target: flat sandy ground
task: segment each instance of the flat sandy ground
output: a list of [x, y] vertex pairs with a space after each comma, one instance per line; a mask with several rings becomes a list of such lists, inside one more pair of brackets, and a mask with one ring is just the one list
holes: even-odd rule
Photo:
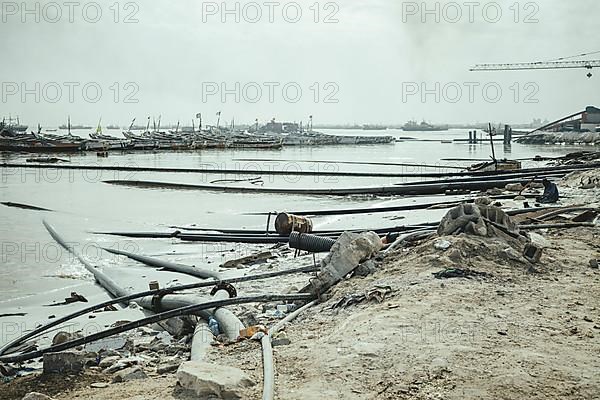
[[[431, 241], [395, 255], [379, 272], [367, 278], [347, 280], [336, 287], [331, 300], [314, 308], [286, 330], [293, 344], [275, 348], [277, 375], [277, 398], [284, 399], [453, 399], [546, 399], [600, 399], [600, 271], [589, 266], [589, 258], [600, 257], [600, 231], [579, 228], [565, 232], [549, 232], [546, 236], [549, 245], [536, 268], [538, 272], [528, 273], [526, 264], [499, 258], [492, 262], [493, 250], [482, 241], [453, 238], [453, 247], [471, 248], [467, 256], [457, 258], [465, 267], [492, 274], [484, 278], [434, 279], [431, 273], [455, 264], [433, 247]], [[345, 295], [365, 292], [377, 285], [391, 286], [394, 292], [381, 303], [360, 304], [332, 310], [330, 306]], [[256, 344], [240, 359], [240, 352], [232, 349], [228, 362], [240, 366], [257, 365], [257, 370], [251, 370], [259, 383], [261, 378], [259, 348]], [[260, 398], [259, 384], [246, 398]]]

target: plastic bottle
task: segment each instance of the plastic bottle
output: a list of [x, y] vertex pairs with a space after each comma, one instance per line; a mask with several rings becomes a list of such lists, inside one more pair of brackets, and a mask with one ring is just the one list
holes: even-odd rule
[[209, 316], [208, 325], [209, 329], [213, 334], [214, 336], [218, 336], [220, 333], [220, 329], [219, 324], [217, 320], [211, 316], [210, 318]]

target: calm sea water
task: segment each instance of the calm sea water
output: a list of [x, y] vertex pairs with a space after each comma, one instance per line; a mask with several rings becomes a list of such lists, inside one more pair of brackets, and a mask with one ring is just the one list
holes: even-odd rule
[[[0, 206], [0, 314], [15, 312], [48, 300], [54, 292], [62, 294], [66, 288], [85, 288], [87, 295], [100, 298], [105, 296], [81, 265], [56, 245], [41, 223], [44, 218], [89, 259], [125, 285], [144, 290], [149, 279], [159, 278], [164, 284], [171, 280], [190, 281], [177, 274], [159, 273], [100, 251], [97, 246], [114, 247], [174, 261], [214, 268], [222, 261], [256, 250], [247, 246], [223, 244], [180, 243], [176, 240], [127, 239], [95, 234], [91, 231], [169, 231], [169, 226], [195, 224], [203, 227], [263, 229], [266, 223], [266, 217], [245, 215], [254, 212], [361, 207], [396, 204], [409, 204], [419, 201], [447, 200], [438, 196], [414, 198], [347, 198], [268, 194], [228, 194], [192, 191], [128, 188], [101, 183], [109, 179], [127, 179], [198, 183], [206, 184], [215, 180], [240, 177], [210, 174], [140, 173], [21, 169], [5, 169], [1, 171], [0, 200], [29, 204], [54, 210], [50, 212], [25, 210]], [[447, 157], [490, 158], [489, 144], [441, 143], [442, 139], [467, 138], [466, 130], [422, 133], [409, 133], [398, 130], [376, 131], [323, 130], [331, 134], [408, 136], [439, 140], [427, 142], [406, 141], [385, 145], [323, 147], [289, 147], [278, 150], [212, 150], [177, 152], [113, 153], [107, 158], [99, 158], [94, 154], [58, 155], [74, 164], [121, 165], [160, 167], [201, 167], [305, 170], [419, 172], [422, 168], [408, 167], [341, 164], [337, 161], [387, 162], [440, 164], [439, 172], [450, 171], [442, 165], [467, 165], [471, 164], [439, 161]], [[315, 218], [316, 228], [371, 228], [429, 221], [439, 219], [444, 211], [432, 211]], [[342, 188], [393, 184], [408, 180], [404, 178], [341, 178], [331, 177], [263, 176], [264, 187], [313, 187]], [[518, 158], [561, 155], [580, 148], [560, 146], [527, 146], [516, 144], [506, 148], [499, 142], [495, 147], [497, 157]], [[1, 162], [23, 162], [33, 155], [0, 153]], [[254, 162], [239, 161], [240, 157], [285, 160], [273, 162], [262, 161]], [[328, 160], [327, 165], [299, 160]]]

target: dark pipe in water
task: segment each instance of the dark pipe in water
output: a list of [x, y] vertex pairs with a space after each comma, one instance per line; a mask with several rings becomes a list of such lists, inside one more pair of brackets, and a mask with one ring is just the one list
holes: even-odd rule
[[124, 256], [142, 263], [149, 266], [160, 268], [164, 268], [168, 270], [179, 272], [198, 277], [204, 279], [209, 278], [222, 279], [221, 275], [217, 272], [193, 266], [170, 262], [131, 253], [125, 251], [108, 248], [101, 248], [104, 250], [111, 253]]

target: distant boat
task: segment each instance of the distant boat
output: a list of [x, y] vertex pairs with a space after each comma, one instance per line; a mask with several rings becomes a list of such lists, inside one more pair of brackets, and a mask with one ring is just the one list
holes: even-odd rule
[[122, 129], [119, 126], [115, 125], [110, 125], [106, 126], [106, 129], [113, 130], [117, 130]]
[[[94, 128], [92, 126], [76, 125], [72, 125], [71, 124], [70, 129], [85, 129], [89, 130]], [[59, 129], [69, 129], [69, 127], [68, 126], [63, 124], [59, 126]]]
[[363, 125], [362, 128], [364, 130], [387, 130], [388, 128], [387, 126], [377, 125]]
[[448, 125], [439, 126], [435, 126], [424, 121], [419, 124], [415, 121], [409, 121], [401, 128], [405, 131], [441, 131], [448, 130]]

